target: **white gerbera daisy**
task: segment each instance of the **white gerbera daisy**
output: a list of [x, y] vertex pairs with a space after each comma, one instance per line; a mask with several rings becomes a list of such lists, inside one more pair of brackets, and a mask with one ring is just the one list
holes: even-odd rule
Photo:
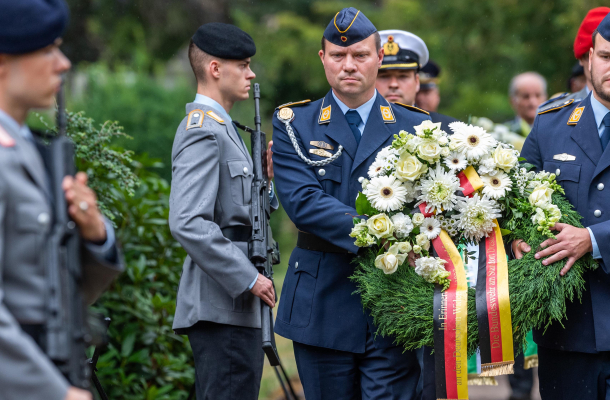
[[425, 218], [419, 230], [428, 237], [427, 238], [431, 240], [436, 238], [440, 234], [441, 230], [441, 223], [435, 218]]
[[497, 203], [493, 200], [489, 199], [485, 194], [482, 198], [478, 193], [471, 197], [461, 198], [456, 207], [458, 214], [457, 228], [462, 230], [464, 237], [472, 241], [478, 242], [482, 237], [487, 236], [492, 230], [495, 225], [494, 219], [501, 216], [500, 210]]
[[452, 144], [451, 148], [463, 153], [468, 160], [477, 160], [489, 153], [496, 143], [495, 139], [482, 128], [476, 126], [468, 125], [458, 121], [448, 125], [454, 132], [450, 139]]
[[463, 154], [456, 151], [449, 153], [448, 158], [445, 158], [444, 163], [447, 167], [453, 171], [457, 172], [465, 169], [468, 165], [466, 158]]
[[481, 179], [484, 185], [482, 192], [490, 197], [494, 199], [498, 199], [505, 196], [507, 191], [512, 188], [512, 182], [509, 176], [505, 172], [499, 171], [494, 175], [482, 175]]
[[397, 210], [403, 207], [407, 192], [406, 188], [393, 176], [380, 176], [378, 177], [372, 178], [366, 189], [363, 192], [374, 208], [384, 212]]
[[375, 160], [371, 165], [369, 168], [368, 173], [369, 177], [372, 178], [378, 177], [384, 170], [385, 163], [382, 161]]
[[427, 176], [420, 181], [421, 187], [421, 193], [418, 199], [422, 202], [426, 202], [426, 212], [445, 211], [449, 211], [453, 209], [458, 199], [456, 193], [457, 190], [463, 190], [460, 186], [459, 179], [452, 173], [446, 173], [440, 164], [436, 164], [436, 168], [429, 171]]
[[410, 234], [414, 227], [410, 217], [400, 212], [391, 217], [391, 219], [394, 225], [396, 237], [400, 239], [405, 238]]

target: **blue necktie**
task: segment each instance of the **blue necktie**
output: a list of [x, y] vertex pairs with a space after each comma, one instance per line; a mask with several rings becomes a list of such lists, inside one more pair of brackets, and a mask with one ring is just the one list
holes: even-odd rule
[[610, 141], [610, 112], [608, 112], [603, 119], [603, 124], [605, 128], [601, 137], [602, 151], [604, 151]]
[[348, 111], [345, 115], [345, 116], [356, 141], [359, 144], [361, 137], [361, 133], [358, 127], [362, 121], [362, 120], [358, 112], [354, 110], [348, 110]]

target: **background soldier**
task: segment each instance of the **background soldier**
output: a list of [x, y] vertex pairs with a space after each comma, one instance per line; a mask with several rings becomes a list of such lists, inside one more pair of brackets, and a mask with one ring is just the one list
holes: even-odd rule
[[[0, 0], [0, 125], [0, 386], [3, 399], [23, 399], [78, 400], [91, 399], [91, 393], [70, 386], [66, 379], [44, 354], [45, 342], [45, 275], [46, 271], [45, 252], [53, 220], [51, 185], [43, 160], [46, 148], [24, 123], [31, 108], [47, 108], [53, 105], [55, 96], [61, 87], [62, 74], [70, 69], [70, 62], [59, 49], [60, 40], [68, 21], [68, 9], [62, 0]], [[99, 271], [109, 268], [113, 276], [122, 268], [111, 225], [103, 219], [97, 207], [95, 193], [87, 187], [87, 175], [80, 172], [75, 178], [67, 176], [62, 183], [70, 215], [76, 223], [85, 242], [82, 253], [84, 264]]]
[[[425, 65], [429, 64], [429, 53], [425, 42], [417, 36], [409, 32], [400, 30], [385, 30], [379, 32], [384, 50], [384, 57], [376, 81], [376, 88], [382, 96], [391, 102], [420, 107], [422, 105], [416, 103], [416, 96], [421, 87], [419, 70]], [[434, 110], [426, 110], [433, 122], [442, 122], [441, 129], [450, 133], [449, 124], [457, 120], [453, 118], [439, 113]]]
[[306, 399], [417, 399], [420, 369], [416, 354], [393, 344], [393, 338], [376, 336], [372, 318], [363, 311], [360, 297], [354, 293], [356, 286], [349, 278], [355, 268], [351, 262], [359, 249], [349, 236], [353, 226], [352, 217], [356, 215], [354, 203], [362, 180], [380, 149], [391, 144], [394, 135], [402, 129], [409, 129], [428, 119], [427, 113], [408, 105], [391, 104], [375, 90], [375, 80], [384, 55], [379, 34], [363, 13], [353, 8], [345, 8], [336, 14], [325, 29], [319, 54], [331, 89], [324, 98], [311, 102], [307, 100], [280, 106], [274, 117], [274, 161], [278, 194], [289, 216], [299, 230], [297, 246], [291, 254], [275, 325], [277, 333], [292, 340], [298, 369]]
[[515, 118], [505, 123], [512, 132], [518, 133], [524, 137], [528, 135], [536, 117], [538, 108], [547, 98], [547, 84], [545, 78], [537, 72], [526, 72], [515, 76], [511, 79], [509, 87], [509, 99], [512, 107], [515, 113]]
[[[590, 252], [599, 262], [599, 268], [584, 275], [586, 289], [580, 301], [566, 302], [566, 319], [560, 324], [554, 324], [545, 331], [534, 330], [534, 339], [538, 345], [540, 392], [543, 399], [610, 399], [610, 288], [610, 213], [607, 208], [610, 201], [610, 152], [607, 148], [610, 138], [610, 15], [606, 15], [593, 34], [588, 66], [593, 90], [583, 101], [565, 104], [550, 111], [540, 112], [520, 154], [538, 170], [554, 172], [565, 191], [566, 197], [582, 216], [582, 224], [587, 228], [579, 228], [561, 223], [556, 224], [556, 238], [544, 241], [534, 255], [537, 259], [549, 257], [542, 263], [546, 265], [564, 259], [568, 259], [560, 275], [565, 274], [577, 259]], [[522, 251], [532, 250], [523, 241], [514, 241], [512, 246], [515, 256], [521, 259]]]
[[[234, 26], [221, 23], [210, 23], [201, 26], [192, 38], [188, 54], [197, 82], [197, 93], [194, 102], [186, 105], [186, 114], [177, 131], [172, 152], [172, 177], [169, 224], [173, 236], [184, 248], [188, 254], [183, 267], [173, 327], [177, 333], [188, 335], [193, 350], [196, 372], [196, 391], [198, 399], [258, 399], [264, 359], [261, 330], [261, 299], [271, 307], [275, 307], [275, 294], [272, 282], [258, 272], [248, 258], [248, 241], [253, 233], [250, 212], [253, 166], [251, 157], [228, 113], [236, 101], [248, 100], [251, 81], [255, 76], [250, 67], [250, 59], [257, 50], [251, 36]], [[274, 178], [270, 150], [267, 154], [269, 179]], [[279, 207], [271, 186], [270, 195], [272, 209]]]
[[422, 108], [430, 112], [437, 112], [437, 110], [441, 100], [440, 96], [439, 81], [441, 70], [440, 66], [430, 59], [421, 69], [419, 73], [420, 81], [420, 88], [416, 96], [416, 104]]

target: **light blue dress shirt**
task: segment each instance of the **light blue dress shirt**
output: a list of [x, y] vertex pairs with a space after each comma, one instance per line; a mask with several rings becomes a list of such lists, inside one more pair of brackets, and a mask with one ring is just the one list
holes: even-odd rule
[[[356, 109], [355, 109], [359, 114], [362, 120], [358, 127], [358, 128], [362, 135], [377, 95], [376, 89], [375, 92], [370, 100], [369, 100], [360, 106]], [[335, 94], [333, 89], [332, 94], [339, 107], [344, 115], [351, 109], [341, 101]]]
[[[111, 256], [107, 253], [115, 246], [115, 234], [114, 229], [109, 221], [104, 217], [103, 220], [106, 230], [107, 237], [105, 243], [101, 245], [93, 244], [89, 242], [85, 242], [85, 244], [89, 250], [101, 256], [106, 257]], [[34, 138], [29, 128], [25, 125], [21, 125], [10, 116], [2, 110], [0, 110], [0, 122], [6, 125], [13, 130], [19, 132], [24, 138], [30, 142], [34, 143]]]
[[[591, 98], [591, 104], [595, 119], [598, 130], [598, 135], [601, 137], [605, 129], [603, 122], [605, 115], [610, 112], [610, 110], [595, 98], [593, 93], [590, 98]], [[594, 259], [602, 259], [601, 254], [597, 243], [594, 235], [591, 229], [587, 228], [589, 232], [593, 250], [592, 253]]]

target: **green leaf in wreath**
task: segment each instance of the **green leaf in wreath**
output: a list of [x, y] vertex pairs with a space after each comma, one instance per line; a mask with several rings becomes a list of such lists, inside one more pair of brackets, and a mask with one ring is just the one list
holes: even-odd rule
[[511, 233], [512, 231], [508, 229], [502, 229], [501, 227], [500, 232], [501, 230], [501, 235], [504, 236], [505, 236]]
[[365, 195], [360, 191], [355, 202], [356, 210], [359, 215], [363, 215], [372, 216], [378, 214], [378, 211], [372, 206], [370, 202]]

